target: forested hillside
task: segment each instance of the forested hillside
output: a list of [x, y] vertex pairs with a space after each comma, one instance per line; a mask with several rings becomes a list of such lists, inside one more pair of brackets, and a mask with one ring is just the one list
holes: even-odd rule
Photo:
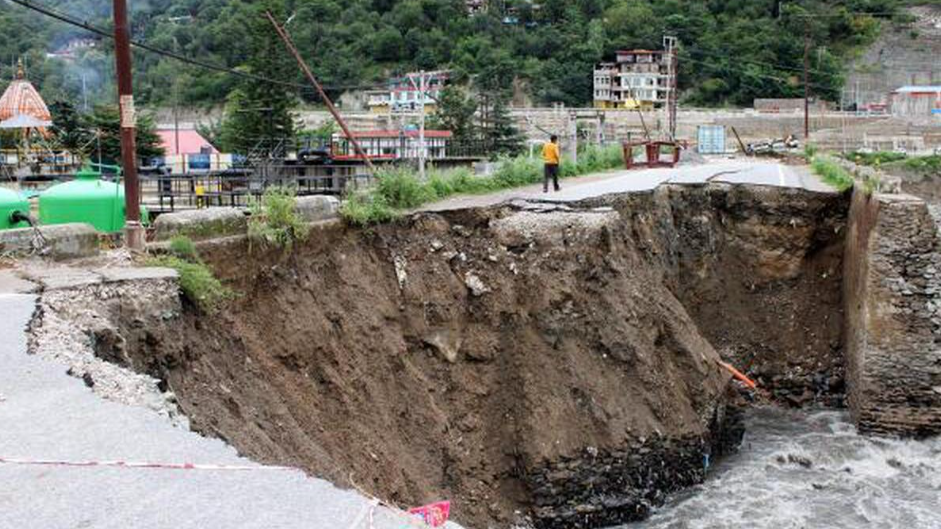
[[[333, 94], [352, 87], [373, 86], [392, 73], [415, 69], [451, 68], [463, 79], [489, 89], [508, 89], [517, 79], [538, 103], [563, 102], [571, 106], [591, 103], [593, 64], [611, 58], [616, 49], [632, 47], [658, 48], [665, 32], [681, 40], [681, 84], [686, 102], [705, 105], [750, 104], [754, 97], [797, 96], [802, 90], [798, 77], [803, 61], [807, 35], [812, 41], [812, 81], [815, 93], [835, 98], [843, 81], [842, 60], [878, 35], [880, 25], [897, 13], [901, 0], [545, 0], [537, 10], [526, 0], [493, 1], [489, 13], [470, 17], [462, 0], [132, 0], [134, 36], [158, 47], [220, 65], [251, 68], [249, 39], [246, 34], [262, 3], [278, 4], [291, 19], [288, 27], [306, 57]], [[13, 58], [26, 55], [31, 77], [49, 99], [69, 98], [80, 105], [83, 77], [91, 102], [113, 100], [111, 54], [107, 43], [72, 62], [45, 59], [47, 55], [83, 32], [8, 2], [0, 0], [0, 76], [9, 80]], [[143, 103], [165, 104], [177, 97], [182, 104], [221, 104], [239, 80], [231, 75], [204, 70], [146, 52], [136, 51], [136, 84]], [[98, 0], [36, 0], [58, 10], [103, 27], [110, 27], [110, 2]]]

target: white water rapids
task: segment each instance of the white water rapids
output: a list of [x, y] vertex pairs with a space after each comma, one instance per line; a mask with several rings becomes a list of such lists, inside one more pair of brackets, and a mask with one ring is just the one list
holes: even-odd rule
[[621, 529], [852, 529], [867, 528], [890, 529], [941, 529], [941, 438], [920, 441], [862, 437], [857, 434], [846, 413], [835, 411], [792, 411], [764, 408], [749, 412], [745, 438], [739, 453], [726, 458], [713, 469], [704, 484], [674, 496], [647, 521], [628, 525]]

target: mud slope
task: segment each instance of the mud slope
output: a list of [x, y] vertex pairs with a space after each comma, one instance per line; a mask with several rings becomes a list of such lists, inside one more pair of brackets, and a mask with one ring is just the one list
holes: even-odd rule
[[[701, 481], [707, 459], [735, 441], [735, 431], [724, 424], [728, 377], [716, 366], [717, 354], [705, 336], [725, 346], [767, 344], [763, 352], [787, 352], [799, 340], [829, 359], [831, 324], [809, 306], [829, 300], [832, 280], [839, 285], [836, 236], [813, 227], [823, 217], [845, 215], [842, 196], [769, 193], [759, 188], [709, 186], [661, 189], [566, 209], [536, 206], [414, 216], [396, 224], [365, 231], [334, 226], [321, 229], [292, 254], [250, 252], [244, 241], [234, 240], [203, 249], [206, 259], [244, 295], [225, 313], [207, 319], [187, 313], [174, 328], [133, 349], [135, 367], [167, 380], [196, 429], [224, 438], [246, 454], [264, 461], [291, 464], [405, 505], [452, 498], [457, 520], [471, 527], [506, 526], [528, 515], [540, 527], [594, 527], [641, 518], [663, 494]], [[779, 330], [750, 334], [746, 327], [779, 318], [785, 321]], [[736, 302], [727, 314], [712, 304]]]

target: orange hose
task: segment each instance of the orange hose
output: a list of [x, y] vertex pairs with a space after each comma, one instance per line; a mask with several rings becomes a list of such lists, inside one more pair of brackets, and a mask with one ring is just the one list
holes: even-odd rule
[[721, 360], [717, 360], [720, 366], [721, 366], [732, 374], [734, 378], [735, 378], [743, 383], [748, 387], [754, 390], [758, 390], [758, 387], [756, 383], [744, 374], [731, 365]]

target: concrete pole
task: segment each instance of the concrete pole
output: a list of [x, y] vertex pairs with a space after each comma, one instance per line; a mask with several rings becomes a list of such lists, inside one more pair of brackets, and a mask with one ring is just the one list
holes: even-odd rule
[[143, 250], [145, 241], [140, 215], [140, 189], [136, 165], [136, 115], [133, 94], [132, 67], [127, 5], [126, 0], [113, 0], [113, 10], [115, 41], [115, 55], [118, 84], [121, 138], [122, 163], [125, 183], [126, 209], [126, 230], [125, 234], [127, 247], [134, 250]]
[[426, 128], [426, 74], [423, 69], [420, 73], [420, 105], [421, 103], [420, 118], [419, 145], [419, 176], [423, 182], [426, 176], [426, 140], [425, 136]]

